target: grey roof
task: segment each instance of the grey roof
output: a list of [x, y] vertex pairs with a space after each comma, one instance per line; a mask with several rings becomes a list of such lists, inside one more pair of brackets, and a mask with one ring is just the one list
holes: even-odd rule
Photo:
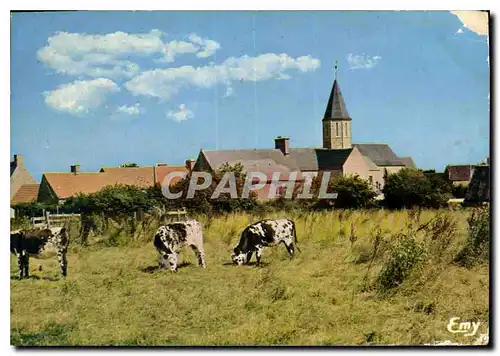
[[300, 170], [294, 160], [289, 156], [284, 156], [280, 149], [243, 149], [239, 150], [227, 150], [207, 151], [203, 150], [202, 152], [213, 170], [215, 170], [225, 163], [232, 165], [236, 163], [241, 163], [247, 172], [258, 170], [262, 172], [279, 170], [283, 172], [298, 171]]
[[292, 148], [290, 151], [290, 157], [294, 159], [301, 171], [336, 170], [341, 169], [347, 158], [352, 151], [352, 149], [338, 149], [306, 148]]
[[335, 80], [332, 88], [327, 106], [323, 120], [351, 120], [346, 108], [340, 88], [337, 80]]
[[412, 157], [399, 157], [399, 161], [400, 160], [404, 163], [406, 167], [411, 168], [416, 168], [416, 165], [413, 160]]
[[[294, 148], [290, 148], [290, 154], [286, 156], [278, 149], [253, 149], [201, 151], [211, 168], [215, 170], [219, 168], [225, 163], [232, 165], [240, 162], [244, 167], [245, 171], [250, 172], [258, 171], [270, 175], [274, 172], [288, 173], [294, 171], [309, 171], [340, 170], [351, 153], [353, 149]], [[396, 155], [387, 144], [354, 144], [364, 157], [368, 159], [369, 167], [376, 168], [372, 166], [372, 162], [378, 166], [405, 166], [410, 160], [412, 163], [411, 157], [401, 159]]]
[[354, 147], [357, 147], [362, 154], [370, 158], [373, 162], [379, 166], [406, 166], [405, 162], [398, 157], [387, 144], [353, 144]]
[[207, 151], [202, 151], [210, 166], [215, 170], [225, 163], [232, 165], [236, 163], [241, 163], [247, 172], [257, 170], [265, 173], [279, 171], [283, 173], [293, 171], [305, 171], [334, 170], [341, 169], [352, 149], [333, 150], [317, 148], [292, 148], [289, 155], [285, 156], [279, 149], [255, 149], [233, 150]]

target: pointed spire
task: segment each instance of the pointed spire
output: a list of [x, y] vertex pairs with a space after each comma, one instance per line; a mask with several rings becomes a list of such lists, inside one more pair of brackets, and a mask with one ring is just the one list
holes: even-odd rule
[[334, 83], [331, 92], [325, 113], [323, 120], [351, 120], [346, 108], [339, 85], [337, 81], [337, 77], [338, 65], [336, 60], [335, 62], [334, 70], [335, 74]]

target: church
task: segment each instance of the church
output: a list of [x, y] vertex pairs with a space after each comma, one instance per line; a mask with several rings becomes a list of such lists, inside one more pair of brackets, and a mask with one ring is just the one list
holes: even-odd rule
[[384, 174], [389, 173], [394, 173], [405, 167], [416, 168], [411, 157], [398, 157], [387, 143], [352, 143], [351, 118], [347, 110], [337, 78], [336, 74], [322, 122], [323, 148], [293, 148], [289, 138], [279, 136], [274, 139], [274, 148], [262, 149], [200, 150], [198, 157], [193, 167], [193, 171], [202, 171], [213, 172], [226, 163], [230, 165], [242, 164], [246, 172], [260, 172], [265, 174], [268, 179], [265, 187], [256, 192], [260, 199], [267, 199], [274, 172], [280, 172], [280, 181], [287, 181], [291, 172], [332, 172], [330, 174], [357, 175], [366, 180], [375, 192], [380, 193], [384, 185]]

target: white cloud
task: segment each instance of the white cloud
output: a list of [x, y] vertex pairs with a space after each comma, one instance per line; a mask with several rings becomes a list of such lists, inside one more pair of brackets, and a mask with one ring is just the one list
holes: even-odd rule
[[186, 104], [182, 104], [178, 107], [178, 111], [169, 111], [166, 116], [177, 122], [185, 121], [189, 118], [193, 118], [194, 116], [193, 112], [187, 108]]
[[[284, 72], [294, 70], [301, 72], [315, 71], [320, 65], [320, 61], [310, 56], [302, 56], [294, 59], [286, 54], [279, 54], [268, 53], [255, 57], [243, 56], [238, 58], [232, 57], [228, 58], [220, 65], [211, 64], [207, 66], [199, 67], [186, 66], [164, 69], [149, 70], [144, 72], [125, 83], [126, 88], [135, 95], [144, 95], [167, 99], [178, 93], [181, 88], [191, 86], [207, 88], [217, 84], [224, 84], [231, 88], [231, 82], [236, 81], [254, 82], [272, 79], [289, 79], [290, 75]], [[232, 89], [227, 90], [232, 94]]]
[[464, 27], [474, 32], [479, 35], [484, 36], [488, 36], [488, 30], [489, 26], [488, 22], [489, 20], [487, 11], [451, 11], [452, 14], [458, 17], [461, 22], [463, 23]]
[[190, 34], [189, 39], [191, 42], [199, 45], [202, 46], [202, 50], [195, 55], [200, 58], [204, 58], [208, 57], [212, 55], [220, 48], [220, 44], [212, 40], [206, 39], [204, 39], [199, 36], [195, 34]]
[[44, 93], [46, 104], [55, 110], [67, 112], [71, 114], [84, 114], [100, 106], [105, 103], [109, 94], [120, 91], [118, 87], [112, 80], [105, 78], [100, 78], [86, 81], [75, 81], [71, 83], [59, 86], [57, 89]]
[[124, 113], [130, 115], [139, 115], [143, 110], [140, 105], [140, 103], [137, 103], [131, 106], [123, 105], [117, 108], [117, 112], [122, 113]]
[[358, 54], [348, 53], [347, 58], [348, 64], [350, 69], [370, 69], [377, 65], [378, 63], [382, 58], [381, 56], [371, 56], [364, 54]]
[[211, 55], [221, 46], [216, 42], [208, 39], [204, 39], [194, 34], [190, 36], [197, 42], [174, 41], [166, 43], [163, 40], [164, 33], [155, 29], [147, 33], [132, 34], [123, 32], [110, 33], [103, 35], [96, 35], [81, 33], [58, 32], [47, 39], [47, 45], [38, 50], [37, 55], [38, 59], [50, 68], [59, 73], [74, 76], [85, 75], [93, 77], [132, 77], [139, 73], [140, 69], [137, 64], [127, 59], [132, 55], [151, 56], [163, 56], [158, 61], [171, 62], [175, 60], [176, 55], [192, 53], [203, 59]]

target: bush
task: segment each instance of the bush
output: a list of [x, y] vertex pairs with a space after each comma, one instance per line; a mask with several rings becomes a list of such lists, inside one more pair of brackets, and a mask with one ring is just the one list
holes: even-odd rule
[[385, 263], [377, 279], [376, 284], [379, 291], [386, 292], [400, 285], [404, 280], [408, 278], [415, 269], [417, 267], [426, 259], [426, 252], [422, 244], [418, 243], [415, 239], [409, 236], [401, 234], [399, 237], [398, 242], [392, 248], [388, 259]]
[[41, 203], [34, 201], [33, 202], [21, 203], [17, 204], [13, 206], [16, 212], [16, 217], [35, 217], [42, 216], [45, 210], [55, 211], [57, 207], [56, 208], [56, 204], [46, 203]]
[[[338, 209], [365, 208], [371, 206], [376, 193], [371, 189], [369, 183], [357, 175], [351, 176], [335, 175], [331, 177], [328, 184], [327, 193], [337, 193], [336, 199], [320, 199], [319, 195], [321, 184], [322, 176], [321, 174], [314, 178], [311, 187], [310, 192], [314, 198], [309, 200], [303, 199], [296, 199], [303, 208], [308, 209], [318, 210], [335, 208]], [[301, 193], [304, 185], [300, 185], [295, 188], [294, 199]]]
[[389, 208], [393, 209], [410, 208], [417, 206], [435, 208], [446, 206], [447, 202], [451, 197], [451, 185], [441, 174], [431, 173], [426, 174], [419, 170], [407, 168], [403, 168], [399, 172], [388, 175], [385, 180], [385, 184], [383, 189], [385, 205]]
[[[246, 176], [243, 165], [238, 163], [233, 166], [225, 163], [216, 171], [212, 175], [212, 182], [210, 186], [204, 190], [196, 191], [193, 198], [187, 198], [187, 194], [189, 189], [190, 175], [180, 181], [171, 189], [173, 193], [182, 192], [181, 199], [170, 200], [170, 202], [186, 208], [191, 213], [217, 214], [242, 211], [253, 211], [259, 208], [259, 204], [257, 200], [257, 194], [251, 191], [248, 198], [241, 198], [242, 193]], [[236, 191], [239, 198], [231, 198], [230, 193], [221, 193], [218, 198], [214, 199], [211, 198], [216, 188], [226, 172], [233, 172], [236, 179]], [[203, 183], [202, 179], [198, 184]]]
[[461, 250], [455, 259], [455, 262], [461, 266], [469, 268], [477, 264], [489, 262], [490, 246], [490, 216], [488, 208], [478, 208], [473, 210], [467, 221], [468, 221], [468, 235], [465, 247]]
[[467, 186], [463, 185], [456, 185], [458, 186], [453, 186], [452, 190], [452, 194], [454, 198], [465, 198], [468, 188]]

